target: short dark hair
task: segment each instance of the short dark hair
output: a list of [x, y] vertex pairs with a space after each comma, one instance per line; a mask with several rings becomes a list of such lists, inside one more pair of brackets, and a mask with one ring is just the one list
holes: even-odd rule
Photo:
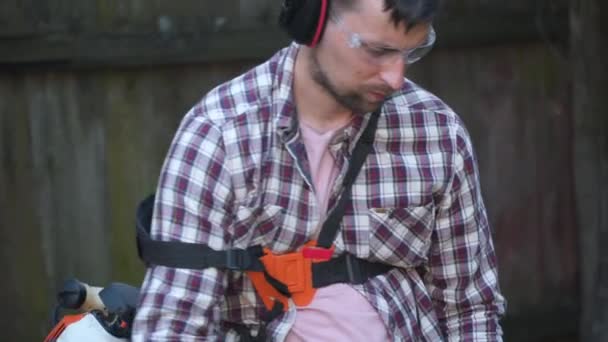
[[[406, 24], [406, 31], [421, 23], [429, 23], [433, 21], [439, 10], [441, 0], [384, 0], [384, 11], [390, 11], [390, 19], [396, 27], [401, 23]], [[337, 12], [356, 9], [357, 4], [359, 0], [333, 0], [331, 3], [332, 8], [330, 10], [333, 15], [339, 15]]]

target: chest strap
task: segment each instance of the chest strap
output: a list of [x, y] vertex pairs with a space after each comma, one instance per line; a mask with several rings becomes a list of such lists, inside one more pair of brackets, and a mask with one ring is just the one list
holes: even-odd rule
[[137, 246], [140, 259], [148, 264], [178, 268], [201, 269], [212, 267], [229, 270], [246, 272], [253, 283], [267, 310], [276, 310], [276, 304], [280, 304], [282, 311], [288, 309], [288, 299], [292, 298], [297, 306], [306, 306], [313, 300], [315, 289], [338, 283], [363, 284], [369, 279], [389, 271], [394, 266], [358, 258], [348, 252], [332, 258], [333, 249], [328, 254], [316, 253], [316, 241], [308, 242], [300, 251], [284, 254], [274, 254], [269, 250], [260, 246], [254, 246], [244, 249], [215, 250], [203, 244], [153, 240], [150, 236], [150, 227], [154, 201], [153, 194], [140, 203], [137, 212]]
[[277, 304], [287, 311], [289, 297], [299, 306], [307, 306], [314, 297], [315, 289], [337, 283], [361, 284], [371, 278], [389, 271], [393, 266], [358, 258], [346, 252], [332, 259], [333, 244], [345, 211], [346, 204], [350, 199], [352, 185], [372, 148], [380, 109], [372, 114], [366, 127], [355, 147], [345, 176], [341, 195], [322, 226], [318, 241], [311, 241], [296, 252], [278, 255], [261, 246], [253, 246], [246, 249], [215, 250], [204, 244], [162, 241], [150, 239], [150, 230], [154, 201], [153, 195], [144, 200], [137, 209], [137, 244], [139, 256], [145, 263], [178, 268], [201, 269], [212, 267], [246, 272], [265, 305], [269, 311], [277, 311]]

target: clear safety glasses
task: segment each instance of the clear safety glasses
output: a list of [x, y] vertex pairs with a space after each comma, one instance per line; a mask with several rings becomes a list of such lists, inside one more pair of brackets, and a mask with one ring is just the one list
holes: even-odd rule
[[340, 30], [348, 36], [347, 42], [349, 46], [363, 51], [369, 61], [378, 65], [382, 65], [389, 64], [396, 61], [399, 57], [403, 59], [404, 63], [408, 65], [416, 62], [429, 53], [435, 43], [436, 35], [434, 28], [431, 26], [429, 33], [424, 43], [416, 47], [403, 50], [377, 43], [367, 41], [362, 38], [361, 34], [351, 31], [345, 27], [342, 21], [338, 20], [334, 20]]

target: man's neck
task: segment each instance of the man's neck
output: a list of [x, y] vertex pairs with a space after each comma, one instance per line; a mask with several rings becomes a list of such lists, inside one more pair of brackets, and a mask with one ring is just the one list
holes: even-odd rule
[[294, 96], [299, 120], [318, 131], [326, 131], [344, 126], [352, 118], [352, 112], [341, 105], [322, 87], [312, 78], [309, 55], [310, 51], [307, 47], [301, 47], [296, 58], [294, 76]]

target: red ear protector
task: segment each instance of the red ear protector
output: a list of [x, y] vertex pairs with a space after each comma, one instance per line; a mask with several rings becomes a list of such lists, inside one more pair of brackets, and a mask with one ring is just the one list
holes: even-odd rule
[[285, 29], [292, 39], [299, 43], [314, 47], [321, 40], [327, 21], [330, 0], [283, 0], [283, 3], [279, 20], [280, 26]]

